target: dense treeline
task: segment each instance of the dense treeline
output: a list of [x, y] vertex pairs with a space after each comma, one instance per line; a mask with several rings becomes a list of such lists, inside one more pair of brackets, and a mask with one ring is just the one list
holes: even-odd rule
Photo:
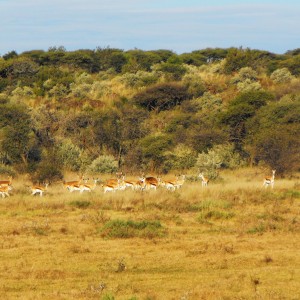
[[277, 170], [282, 174], [300, 170], [300, 50], [296, 49], [280, 55], [264, 51], [239, 48], [219, 49], [205, 49], [179, 55], [169, 50], [144, 51], [137, 49], [126, 51], [120, 49], [104, 48], [89, 50], [66, 51], [63, 47], [53, 47], [47, 51], [37, 50], [27, 51], [20, 54], [12, 51], [0, 57], [0, 172], [13, 175], [17, 173], [29, 173], [33, 180], [61, 179], [65, 171], [100, 173], [110, 173], [119, 169], [129, 172], [153, 171], [160, 172], [185, 172], [192, 169], [201, 170], [211, 177], [217, 177], [219, 168], [236, 168], [246, 165], [260, 165]]

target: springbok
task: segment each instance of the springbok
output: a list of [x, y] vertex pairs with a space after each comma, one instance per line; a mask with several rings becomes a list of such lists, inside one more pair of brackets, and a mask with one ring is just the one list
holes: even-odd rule
[[263, 184], [263, 187], [266, 187], [271, 186], [272, 188], [274, 187], [275, 175], [276, 170], [272, 170], [272, 176], [265, 176]]
[[12, 176], [8, 176], [8, 180], [0, 180], [0, 186], [11, 186], [12, 182]]
[[6, 185], [8, 186], [0, 186], [0, 193], [2, 197], [2, 198], [9, 197], [9, 192], [12, 188], [11, 189], [10, 185]]
[[30, 188], [32, 193], [31, 194], [31, 195], [35, 195], [39, 194], [42, 198], [44, 192], [46, 191], [49, 184], [50, 183], [46, 183], [45, 186], [37, 185], [31, 186]]
[[202, 187], [207, 187], [208, 185], [209, 179], [205, 177], [204, 177], [203, 173], [201, 173], [197, 176], [202, 180]]
[[144, 184], [146, 189], [152, 189], [156, 190], [159, 184], [159, 180], [156, 178], [151, 176], [149, 177], [144, 177], [140, 179]]
[[98, 177], [97, 179], [93, 179], [94, 183], [95, 184], [87, 184], [87, 183], [79, 185], [80, 193], [85, 192], [83, 191], [87, 191], [90, 192], [96, 188], [97, 184], [99, 181]]

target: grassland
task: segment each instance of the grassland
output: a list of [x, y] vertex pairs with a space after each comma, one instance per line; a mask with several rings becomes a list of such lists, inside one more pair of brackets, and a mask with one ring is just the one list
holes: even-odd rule
[[12, 196], [0, 200], [0, 277], [0, 299], [141, 299], [145, 300], [166, 299], [300, 299], [300, 184], [297, 178], [276, 180], [274, 189], [262, 189], [262, 179], [253, 172], [244, 172], [223, 174], [224, 182], [212, 182], [207, 189], [202, 188], [200, 182], [186, 182], [181, 189], [174, 192], [163, 190], [141, 192], [128, 190], [104, 194], [99, 186], [93, 192], [83, 194], [66, 192], [60, 184], [50, 185], [45, 197], [32, 197], [21, 179], [15, 183]]

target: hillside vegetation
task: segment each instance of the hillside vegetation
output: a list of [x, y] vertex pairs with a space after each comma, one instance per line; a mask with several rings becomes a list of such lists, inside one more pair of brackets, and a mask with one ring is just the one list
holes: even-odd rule
[[221, 169], [233, 169], [245, 166], [260, 166], [269, 171], [274, 168], [280, 176], [299, 171], [300, 129], [300, 50], [296, 49], [280, 55], [264, 51], [239, 48], [219, 49], [205, 49], [179, 55], [169, 50], [144, 51], [137, 49], [126, 51], [120, 49], [104, 48], [89, 50], [66, 51], [63, 47], [52, 47], [48, 51], [34, 50], [19, 54], [12, 51], [0, 57], [0, 173], [10, 175], [28, 173], [32, 181], [61, 180], [65, 172], [88, 173], [112, 173], [119, 170], [129, 173], [153, 172], [161, 174], [171, 172], [186, 173], [190, 170], [203, 172], [211, 178], [217, 178]]

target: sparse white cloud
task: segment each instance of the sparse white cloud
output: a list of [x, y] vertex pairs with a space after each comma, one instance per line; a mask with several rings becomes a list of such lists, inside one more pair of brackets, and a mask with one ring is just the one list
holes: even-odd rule
[[179, 53], [187, 52], [208, 47], [223, 47], [240, 46], [267, 50], [277, 53], [281, 53], [299, 47], [298, 29], [300, 25], [299, 15], [300, 11], [300, 2], [292, 0], [286, 1], [267, 0], [255, 1], [214, 0], [210, 1], [190, 0], [85, 0], [52, 0], [47, 2], [38, 0], [0, 0], [0, 56], [12, 50], [19, 52], [36, 49], [42, 49], [46, 50], [51, 46], [64, 46], [69, 50], [73, 50], [85, 48], [94, 49], [98, 46], [109, 46], [127, 50], [135, 47], [146, 50], [165, 48]]

